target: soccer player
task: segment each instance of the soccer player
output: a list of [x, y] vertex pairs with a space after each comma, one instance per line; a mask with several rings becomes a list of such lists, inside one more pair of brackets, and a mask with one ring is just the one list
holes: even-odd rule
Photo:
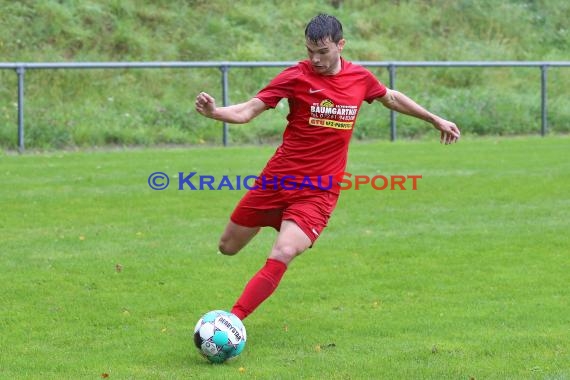
[[[370, 103], [377, 100], [388, 108], [420, 119], [432, 124], [440, 132], [442, 144], [455, 143], [460, 137], [460, 131], [455, 124], [428, 111], [402, 93], [385, 87], [371, 72], [342, 58], [341, 54], [345, 46], [341, 22], [333, 16], [321, 14], [310, 20], [305, 30], [305, 44], [309, 58], [283, 71], [247, 102], [218, 108], [213, 97], [203, 91], [196, 96], [195, 111], [206, 117], [235, 124], [247, 123], [268, 109], [274, 108], [282, 98], [288, 99], [289, 112], [282, 142], [263, 170], [254, 187], [246, 193], [234, 210], [219, 242], [219, 249], [222, 254], [235, 255], [257, 234], [261, 227], [272, 227], [279, 231], [265, 264], [249, 281], [231, 311], [242, 320], [249, 315], [274, 292], [292, 260], [313, 245], [326, 226], [328, 220], [336, 205], [340, 193], [338, 185], [326, 188], [305, 186], [292, 190], [291, 185], [309, 177], [315, 185], [321, 178], [335, 178], [345, 171], [349, 144], [358, 111], [363, 101]], [[283, 177], [287, 177], [288, 186], [284, 186]]]

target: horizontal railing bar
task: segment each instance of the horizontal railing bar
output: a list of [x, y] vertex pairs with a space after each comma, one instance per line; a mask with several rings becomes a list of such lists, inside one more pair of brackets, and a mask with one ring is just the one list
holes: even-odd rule
[[[104, 69], [114, 68], [118, 69], [139, 68], [216, 68], [225, 67], [229, 68], [234, 67], [285, 67], [292, 66], [298, 63], [297, 61], [222, 61], [167, 61], [163, 62], [44, 62], [40, 63], [26, 62], [20, 62], [12, 63], [0, 62], [0, 69], [15, 69], [19, 68], [30, 69]], [[403, 67], [540, 67], [544, 66], [555, 67], [570, 67], [570, 61], [353, 61], [353, 63], [370, 67], [388, 67], [392, 66]]]

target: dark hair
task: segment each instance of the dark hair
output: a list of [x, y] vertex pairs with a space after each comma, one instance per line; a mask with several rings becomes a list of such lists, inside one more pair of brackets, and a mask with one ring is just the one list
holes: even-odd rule
[[305, 38], [310, 41], [317, 43], [325, 40], [329, 37], [336, 45], [343, 37], [343, 33], [342, 26], [339, 20], [333, 16], [326, 14], [319, 14], [310, 20], [305, 29]]

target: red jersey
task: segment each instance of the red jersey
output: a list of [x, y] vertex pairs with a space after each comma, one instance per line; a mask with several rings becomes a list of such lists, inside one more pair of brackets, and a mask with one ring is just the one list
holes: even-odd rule
[[288, 123], [283, 135], [283, 140], [261, 174], [266, 177], [295, 177], [296, 182], [308, 177], [315, 180], [337, 176], [346, 169], [348, 148], [357, 116], [363, 101], [370, 103], [375, 99], [386, 94], [387, 89], [372, 73], [361, 66], [354, 64], [341, 58], [341, 71], [334, 75], [322, 75], [315, 72], [307, 59], [283, 71], [255, 96], [268, 106], [274, 109], [282, 98], [287, 98], [290, 111], [287, 117]]

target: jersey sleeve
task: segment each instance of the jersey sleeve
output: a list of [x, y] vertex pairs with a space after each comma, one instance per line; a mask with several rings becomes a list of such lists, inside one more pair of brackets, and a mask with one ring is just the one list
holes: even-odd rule
[[370, 72], [368, 72], [367, 81], [367, 89], [366, 94], [364, 98], [366, 102], [371, 103], [377, 98], [382, 97], [386, 94], [387, 90], [386, 86], [381, 82]]
[[297, 78], [302, 74], [298, 64], [286, 69], [276, 76], [266, 87], [259, 91], [255, 97], [261, 100], [270, 108], [275, 108], [281, 99], [294, 97], [293, 96], [294, 85]]

